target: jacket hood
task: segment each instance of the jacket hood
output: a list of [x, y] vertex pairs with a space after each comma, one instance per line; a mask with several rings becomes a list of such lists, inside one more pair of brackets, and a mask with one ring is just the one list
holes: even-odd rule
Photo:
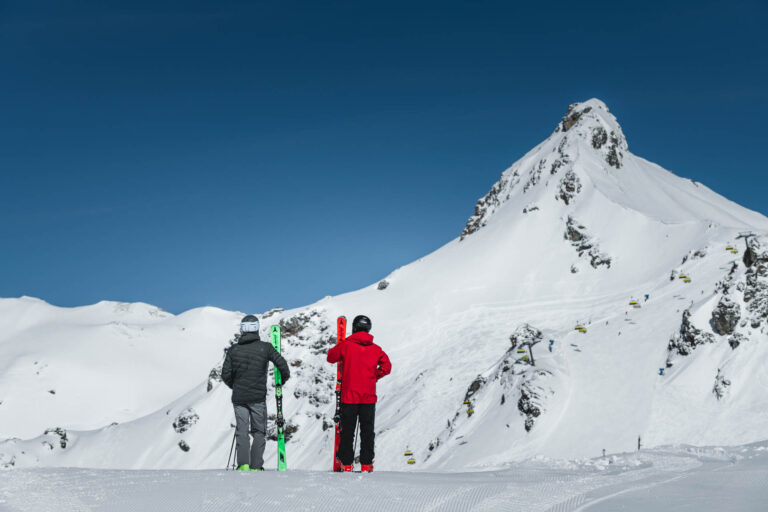
[[246, 332], [239, 337], [238, 344], [247, 344], [256, 341], [260, 341], [260, 336], [258, 332]]
[[363, 331], [359, 331], [354, 333], [347, 337], [347, 340], [352, 341], [358, 344], [363, 345], [371, 345], [373, 342], [373, 336]]

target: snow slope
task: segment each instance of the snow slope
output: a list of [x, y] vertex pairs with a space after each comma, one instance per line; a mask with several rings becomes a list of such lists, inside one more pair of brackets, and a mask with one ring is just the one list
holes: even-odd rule
[[46, 427], [59, 426], [74, 429], [96, 429], [115, 422], [127, 421], [152, 413], [197, 385], [210, 369], [211, 363], [221, 356], [226, 340], [222, 340], [222, 326], [232, 333], [242, 315], [213, 308], [200, 308], [175, 316], [149, 305], [105, 302], [79, 308], [58, 308], [34, 298], [23, 297], [19, 299], [0, 299], [0, 437], [28, 437], [41, 434]]
[[[327, 469], [331, 461], [334, 367], [325, 363], [325, 352], [335, 341], [335, 316], [365, 313], [373, 319], [373, 335], [393, 361], [393, 374], [380, 382], [377, 416], [377, 468], [392, 470], [445, 470], [498, 469], [531, 457], [587, 457], [636, 450], [639, 436], [644, 447], [686, 443], [696, 445], [740, 445], [768, 438], [768, 281], [768, 219], [630, 153], [619, 124], [603, 103], [595, 99], [572, 105], [551, 136], [512, 165], [479, 203], [460, 236], [431, 254], [398, 269], [377, 284], [291, 311], [276, 310], [263, 314], [264, 338], [269, 324], [280, 323], [284, 333], [284, 351], [295, 376], [284, 389], [289, 426], [288, 457], [290, 468]], [[173, 316], [144, 305], [99, 304], [70, 311], [25, 298], [0, 300], [0, 436], [20, 438], [0, 442], [0, 464], [25, 466], [73, 466], [119, 468], [218, 468], [224, 465], [232, 433], [228, 391], [216, 378], [216, 370], [241, 315], [208, 308]], [[525, 343], [532, 343], [536, 366], [524, 359]], [[415, 465], [406, 465], [405, 449], [414, 451]], [[274, 443], [269, 443], [266, 460], [274, 460]]]
[[768, 450], [764, 443], [733, 449], [693, 449], [683, 447], [567, 463], [542, 459], [512, 465], [504, 470], [475, 473], [379, 472], [372, 474], [341, 474], [302, 471], [254, 473], [215, 471], [136, 471], [73, 469], [24, 469], [0, 472], [0, 511], [17, 512], [75, 511], [98, 510], [133, 512], [140, 510], [184, 511], [195, 510], [218, 511], [262, 510], [266, 509], [321, 512], [368, 511], [514, 511], [541, 512], [613, 511], [646, 512], [650, 510], [714, 512], [729, 511], [740, 512], [764, 510], [768, 491]]

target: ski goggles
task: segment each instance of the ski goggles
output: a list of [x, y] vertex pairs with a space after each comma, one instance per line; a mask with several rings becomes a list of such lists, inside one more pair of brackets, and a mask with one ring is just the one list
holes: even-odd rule
[[240, 324], [240, 333], [254, 332], [258, 332], [260, 328], [260, 324], [257, 320], [252, 322], [245, 322]]

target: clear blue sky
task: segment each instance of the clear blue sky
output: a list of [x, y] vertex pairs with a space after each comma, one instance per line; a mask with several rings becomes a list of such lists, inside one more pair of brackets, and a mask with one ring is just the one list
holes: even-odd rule
[[524, 2], [375, 2], [133, 1], [129, 2], [0, 0], [0, 296], [34, 295], [59, 305], [82, 305], [103, 299], [151, 302], [175, 313], [204, 304], [257, 313], [274, 306], [294, 307], [369, 284], [458, 236], [474, 205], [509, 164], [550, 134], [570, 103], [596, 97], [606, 102], [622, 124], [633, 152], [768, 215], [765, 128], [768, 117], [768, 47], [764, 33], [768, 15], [765, 2]]

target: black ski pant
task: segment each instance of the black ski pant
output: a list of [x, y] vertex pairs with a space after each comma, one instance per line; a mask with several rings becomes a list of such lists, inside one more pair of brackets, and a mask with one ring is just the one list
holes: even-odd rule
[[338, 457], [343, 465], [352, 465], [354, 461], [354, 441], [356, 428], [358, 420], [360, 425], [360, 464], [373, 464], [374, 454], [374, 442], [375, 404], [350, 404], [342, 403], [340, 423], [341, 429], [341, 436]]

